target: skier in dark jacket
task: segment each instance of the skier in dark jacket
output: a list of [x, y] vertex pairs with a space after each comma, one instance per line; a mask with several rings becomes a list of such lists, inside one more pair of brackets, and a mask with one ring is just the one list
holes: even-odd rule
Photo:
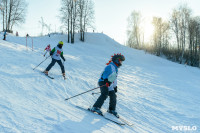
[[116, 116], [116, 117], [120, 117], [119, 116], [116, 111], [116, 98], [117, 86], [117, 82], [118, 68], [122, 65], [122, 61], [125, 61], [125, 57], [123, 55], [119, 54], [115, 54], [111, 59], [105, 68], [98, 82], [99, 86], [101, 86], [100, 88], [101, 94], [91, 109], [91, 111], [96, 112], [99, 114], [103, 114], [102, 113], [100, 109], [104, 102], [107, 98], [109, 95], [110, 99], [108, 112]]
[[56, 62], [58, 63], [61, 69], [63, 77], [65, 78], [65, 70], [64, 66], [61, 61], [60, 56], [65, 62], [65, 59], [63, 55], [63, 50], [62, 49], [63, 43], [64, 42], [60, 41], [57, 46], [52, 49], [50, 53], [51, 57], [52, 57], [52, 61], [51, 62], [45, 70], [44, 72], [47, 76], [48, 75], [48, 71], [54, 66]]
[[6, 31], [5, 29], [4, 35], [2, 36], [4, 36], [3, 40], [6, 40]]

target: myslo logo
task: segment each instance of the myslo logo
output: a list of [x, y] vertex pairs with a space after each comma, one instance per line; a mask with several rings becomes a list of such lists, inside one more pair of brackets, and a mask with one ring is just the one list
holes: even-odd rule
[[197, 130], [197, 126], [172, 126], [172, 130], [177, 131], [196, 131]]

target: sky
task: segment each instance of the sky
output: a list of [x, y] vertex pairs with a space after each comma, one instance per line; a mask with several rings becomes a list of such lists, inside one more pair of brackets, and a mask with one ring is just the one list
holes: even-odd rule
[[[148, 39], [153, 32], [153, 28], [151, 24], [151, 20], [153, 16], [168, 18], [172, 9], [178, 7], [182, 3], [187, 3], [192, 10], [194, 16], [200, 16], [200, 9], [198, 5], [200, 5], [200, 0], [138, 0], [93, 0], [95, 4], [95, 32], [102, 32], [122, 44], [126, 42], [127, 37], [126, 36], [127, 26], [128, 24], [127, 19], [130, 15], [132, 11], [140, 11], [144, 19], [145, 27], [145, 38]], [[42, 17], [45, 23], [51, 26], [51, 32], [58, 31], [64, 31], [64, 29], [60, 28], [61, 24], [59, 17], [60, 13], [61, 4], [61, 0], [27, 0], [28, 4], [27, 12], [26, 21], [25, 23], [13, 29], [14, 33], [18, 31], [20, 36], [24, 36], [28, 33], [31, 36], [35, 36], [40, 34], [42, 30], [41, 26], [39, 23]], [[2, 30], [2, 26], [0, 26], [0, 30]], [[91, 31], [92, 33], [92, 28]]]

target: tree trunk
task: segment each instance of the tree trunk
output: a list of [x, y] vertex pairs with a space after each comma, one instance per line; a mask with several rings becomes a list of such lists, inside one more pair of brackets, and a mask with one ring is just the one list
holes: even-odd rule
[[200, 67], [200, 44], [199, 46], [199, 69]]
[[71, 14], [71, 32], [70, 30], [71, 38], [71, 43], [73, 43], [73, 37], [72, 32], [73, 28], [73, 24], [72, 20], [73, 22], [72, 16], [72, 12]]
[[7, 9], [8, 11], [7, 6], [7, 0], [6, 1], [6, 31], [8, 27], [7, 26]]
[[69, 17], [67, 21], [68, 21], [68, 25], [67, 23], [68, 27], [68, 42], [69, 44], [70, 37], [70, 33], [69, 26], [70, 22], [69, 21]]
[[5, 22], [4, 21], [5, 17], [4, 19], [4, 9], [3, 12], [3, 32], [5, 30], [4, 25]]
[[10, 26], [11, 28], [10, 24], [11, 20], [12, 8], [13, 0], [10, 0], [10, 8], [9, 12], [8, 16], [9, 14], [8, 19], [8, 27], [7, 25], [8, 29], [7, 27], [8, 31], [10, 31]]

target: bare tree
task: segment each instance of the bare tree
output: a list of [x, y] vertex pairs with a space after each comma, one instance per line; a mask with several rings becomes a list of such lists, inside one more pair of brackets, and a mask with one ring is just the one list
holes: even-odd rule
[[78, 7], [79, 7], [78, 10], [79, 21], [80, 27], [79, 26], [80, 30], [80, 40], [83, 41], [83, 19], [85, 4], [85, 0], [79, 0]]
[[162, 54], [165, 49], [167, 49], [169, 41], [169, 23], [164, 21], [163, 20], [161, 17], [153, 17], [153, 19], [152, 24], [154, 25], [154, 29], [153, 38], [155, 49], [156, 55], [159, 56]]
[[181, 24], [181, 44], [182, 50], [180, 62], [181, 63], [183, 62], [183, 58], [185, 50], [186, 44], [186, 34], [188, 33], [186, 33], [188, 30], [190, 17], [191, 15], [191, 11], [188, 7], [187, 9], [187, 6], [182, 6], [184, 7], [180, 7], [181, 15], [181, 21], [182, 19]]
[[200, 65], [198, 63], [199, 59], [198, 61], [198, 48], [197, 50], [200, 40], [200, 17], [193, 17], [195, 18], [191, 18], [189, 24], [188, 32], [189, 36], [188, 34], [189, 40], [189, 57], [188, 61], [191, 66], [196, 66]]
[[179, 52], [180, 50], [179, 62], [182, 63], [186, 45], [186, 36], [188, 29], [189, 22], [191, 14], [191, 9], [188, 8], [187, 5], [181, 5], [178, 9], [174, 9], [171, 16], [171, 25], [174, 32], [175, 33], [178, 47]]
[[82, 18], [83, 16], [83, 21], [81, 22], [84, 22], [80, 25], [82, 25], [82, 33], [81, 33], [83, 38], [82, 39], [83, 42], [85, 39], [85, 34], [86, 28], [95, 28], [93, 27], [94, 19], [94, 3], [90, 0], [85, 0], [84, 5], [83, 11], [83, 15]]
[[140, 48], [141, 40], [140, 42], [141, 38], [141, 26], [140, 28], [141, 20], [141, 16], [140, 12], [134, 11], [133, 11], [128, 19], [128, 26], [127, 33], [128, 39], [127, 43], [129, 47], [136, 48]]
[[[8, 31], [12, 31], [13, 26], [16, 25], [23, 23], [25, 20], [27, 4], [25, 0], [3, 0], [2, 3], [4, 9], [3, 14], [3, 26], [5, 22], [6, 30]], [[4, 25], [3, 28], [4, 30]], [[4, 17], [5, 15], [5, 19]]]
[[4, 21], [5, 17], [4, 19], [5, 9], [5, 0], [0, 0], [0, 8], [2, 15], [2, 19], [3, 17], [2, 22], [3, 23], [2, 25], [3, 27], [2, 26], [3, 32], [5, 28], [4, 27]]
[[[3, 30], [5, 30], [5, 24], [7, 19], [7, 15], [6, 15], [7, 14], [7, 0], [2, 0], [0, 1], [0, 10], [1, 10], [2, 16], [3, 17]], [[6, 24], [6, 27], [7, 27], [7, 24]], [[6, 15], [6, 16], [5, 15]]]
[[71, 20], [71, 43], [74, 43], [75, 39], [74, 36], [75, 38], [75, 30], [76, 26], [77, 22], [76, 24], [77, 18], [77, 7], [78, 5], [76, 0], [71, 0], [70, 8], [71, 10], [71, 18], [70, 16]]
[[68, 44], [70, 41], [70, 18], [71, 14], [70, 5], [70, 0], [62, 0], [62, 6], [60, 10], [61, 14], [61, 20], [63, 23], [64, 27], [66, 27], [68, 35]]
[[[144, 49], [150, 53], [154, 53], [159, 56], [162, 55], [173, 61], [181, 63], [186, 62], [184, 63], [192, 66], [196, 66], [200, 67], [200, 16], [193, 17], [191, 11], [191, 9], [187, 7], [187, 4], [182, 4], [184, 5], [179, 5], [179, 7], [172, 10], [169, 20], [164, 21], [163, 18], [159, 17], [154, 17], [153, 20], [152, 24], [154, 25], [154, 32], [152, 38], [152, 42], [149, 42], [142, 46], [140, 44], [140, 48]], [[138, 48], [138, 43], [140, 39], [137, 39], [137, 35], [141, 35], [141, 27], [137, 25], [138, 16], [137, 13], [133, 14], [129, 19], [129, 26], [127, 31], [128, 39], [128, 45], [131, 47]], [[148, 44], [153, 44], [153, 48], [151, 45]], [[138, 31], [140, 32], [135, 32]]]
[[63, 23], [64, 21], [64, 24], [67, 24], [68, 34], [68, 43], [70, 38], [72, 44], [73, 42], [74, 44], [74, 37], [77, 21], [76, 23], [77, 19], [77, 9], [78, 3], [77, 5], [77, 0], [62, 0], [62, 6], [60, 11], [61, 11], [62, 16], [61, 19]]
[[8, 0], [5, 0], [5, 5], [6, 17], [6, 30], [8, 31], [7, 21], [8, 11]]
[[92, 22], [93, 22], [94, 16], [93, 4], [91, 0], [62, 0], [62, 6], [60, 12], [61, 10], [61, 19], [64, 24], [64, 25], [68, 31], [68, 43], [71, 39], [71, 43], [74, 43], [74, 36], [76, 31], [79, 28], [81, 36], [80, 36], [81, 41], [84, 41], [84, 34], [87, 27], [90, 27]]
[[173, 9], [173, 10], [170, 21], [171, 25], [171, 28], [175, 34], [176, 38], [178, 51], [178, 56], [174, 59], [177, 59], [174, 61], [179, 60], [178, 57], [180, 57], [180, 29], [179, 25], [180, 21], [180, 15], [179, 11], [178, 11], [175, 9]]
[[162, 18], [158, 17], [153, 17], [153, 22], [152, 23], [154, 26], [154, 31], [153, 38], [155, 49], [156, 55], [159, 56], [160, 56], [161, 48], [161, 33], [162, 35], [161, 31], [162, 23]]

